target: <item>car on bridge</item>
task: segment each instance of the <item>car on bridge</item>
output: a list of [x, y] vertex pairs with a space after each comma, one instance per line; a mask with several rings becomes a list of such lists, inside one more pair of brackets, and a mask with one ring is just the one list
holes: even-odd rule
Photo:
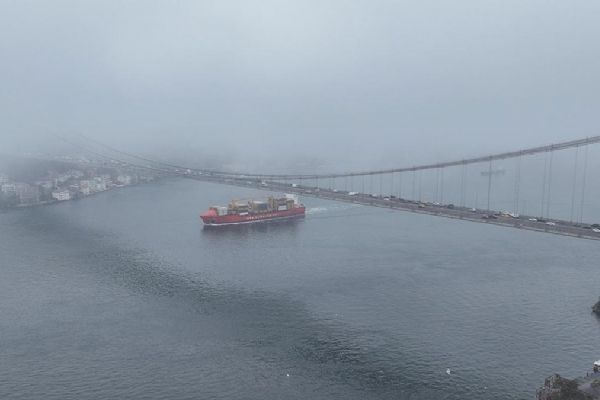
[[481, 219], [498, 219], [498, 217], [496, 215], [492, 214], [486, 214], [481, 217]]

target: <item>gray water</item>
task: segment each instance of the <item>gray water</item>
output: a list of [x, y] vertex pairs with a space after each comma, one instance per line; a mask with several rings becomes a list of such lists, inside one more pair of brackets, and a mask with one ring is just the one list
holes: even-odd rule
[[555, 371], [571, 377], [585, 373], [600, 354], [600, 321], [590, 314], [590, 307], [600, 294], [600, 245], [596, 242], [313, 199], [302, 199], [309, 209], [306, 219], [292, 223], [237, 227], [233, 229], [203, 230], [197, 214], [212, 204], [224, 204], [234, 197], [265, 196], [264, 192], [184, 180], [171, 180], [104, 193], [84, 200], [0, 214], [0, 398], [5, 399], [367, 399], [531, 399], [544, 378]]

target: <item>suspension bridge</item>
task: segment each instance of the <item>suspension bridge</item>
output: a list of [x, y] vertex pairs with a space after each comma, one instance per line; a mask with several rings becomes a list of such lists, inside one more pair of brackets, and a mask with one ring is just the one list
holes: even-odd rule
[[[449, 218], [590, 239], [600, 240], [600, 225], [586, 219], [586, 210], [600, 206], [594, 193], [590, 197], [588, 185], [599, 181], [591, 174], [589, 148], [600, 142], [600, 135], [553, 144], [451, 161], [386, 169], [360, 171], [302, 174], [285, 174], [237, 172], [197, 168], [169, 163], [129, 153], [81, 135], [78, 140], [62, 137], [61, 139], [98, 160], [185, 178], [270, 191], [295, 193], [299, 195], [432, 215]], [[536, 156], [543, 162], [539, 175], [524, 180], [527, 170], [523, 164]], [[498, 183], [498, 175], [505, 175], [505, 168], [497, 169], [499, 162], [513, 162], [513, 175]], [[497, 191], [505, 197], [509, 192], [513, 198], [503, 203], [505, 207], [495, 209], [494, 195]], [[537, 200], [540, 208], [529, 206], [524, 194], [538, 191]], [[568, 189], [555, 190], [558, 183], [556, 176], [566, 177]], [[568, 162], [563, 161], [558, 169], [555, 154], [567, 154]], [[560, 194], [563, 201], [558, 208], [552, 197]], [[429, 182], [424, 182], [424, 173], [429, 173]], [[474, 199], [469, 192], [475, 192]]]

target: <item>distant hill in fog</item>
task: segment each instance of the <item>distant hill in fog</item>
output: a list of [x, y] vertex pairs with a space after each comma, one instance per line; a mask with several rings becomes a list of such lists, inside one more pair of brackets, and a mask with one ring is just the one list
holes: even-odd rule
[[34, 158], [19, 157], [0, 155], [0, 172], [7, 174], [10, 179], [15, 181], [32, 183], [37, 180], [44, 178], [50, 170], [55, 171], [59, 173], [64, 172], [75, 167], [73, 164], [66, 162], [34, 159]]

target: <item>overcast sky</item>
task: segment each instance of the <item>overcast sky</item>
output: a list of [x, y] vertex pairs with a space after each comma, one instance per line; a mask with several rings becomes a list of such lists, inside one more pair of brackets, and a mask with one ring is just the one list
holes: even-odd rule
[[5, 150], [46, 142], [48, 133], [83, 133], [124, 149], [148, 152], [160, 149], [215, 152], [241, 158], [321, 157], [343, 165], [403, 165], [414, 162], [427, 162], [559, 141], [598, 134], [600, 111], [600, 1], [374, 1], [282, 1], [99, 1], [0, 1], [0, 146]]

